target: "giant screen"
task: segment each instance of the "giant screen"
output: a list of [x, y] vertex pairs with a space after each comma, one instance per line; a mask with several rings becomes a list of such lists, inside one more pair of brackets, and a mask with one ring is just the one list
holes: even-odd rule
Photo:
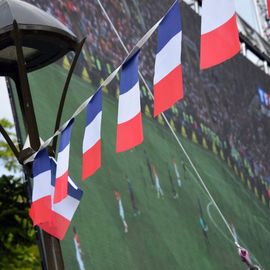
[[[119, 76], [103, 90], [102, 155], [102, 167], [97, 173], [85, 181], [81, 181], [82, 141], [85, 124], [85, 113], [81, 114], [76, 120], [72, 135], [70, 165], [70, 175], [84, 191], [83, 198], [65, 239], [61, 243], [66, 269], [93, 269], [97, 270], [114, 269], [172, 269], [245, 269], [238, 255], [233, 238], [216, 208], [216, 202], [229, 225], [235, 228], [240, 243], [250, 250], [252, 261], [265, 268], [270, 264], [269, 250], [270, 228], [269, 218], [270, 192], [269, 138], [270, 134], [269, 108], [270, 100], [270, 77], [240, 54], [226, 63], [205, 71], [199, 71], [199, 51], [200, 17], [188, 5], [181, 1], [181, 8], [183, 28], [183, 44], [182, 57], [184, 88], [184, 98], [165, 113], [171, 128], [162, 117], [153, 118], [153, 100], [146, 86], [140, 81], [143, 118], [144, 142], [133, 150], [116, 154], [115, 149], [119, 87]], [[102, 81], [124, 60], [126, 53], [108, 20], [96, 0], [51, 0], [33, 0], [29, 2], [50, 13], [64, 23], [80, 38], [87, 37], [86, 42], [67, 96], [62, 123], [69, 118], [78, 106], [97, 89]], [[149, 0], [100, 0], [128, 51], [132, 48], [145, 32], [165, 14], [173, 1]], [[37, 72], [31, 73], [29, 77], [41, 136], [43, 141], [52, 135], [62, 87], [73, 56], [68, 55], [58, 63]], [[140, 70], [152, 90], [156, 39], [155, 34], [143, 48], [140, 57]], [[26, 137], [19, 111], [17, 107], [19, 127], [23, 141]], [[187, 156], [177, 142], [172, 129], [186, 150]]]

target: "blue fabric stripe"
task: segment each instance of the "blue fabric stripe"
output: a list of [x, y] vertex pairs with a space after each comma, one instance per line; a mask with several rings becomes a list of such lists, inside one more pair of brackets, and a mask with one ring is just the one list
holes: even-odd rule
[[75, 189], [69, 182], [68, 184], [68, 195], [74, 198], [79, 201], [80, 201], [83, 195], [83, 191], [76, 185], [78, 188], [79, 189]]
[[55, 187], [56, 173], [56, 166], [57, 168], [55, 160], [51, 159], [50, 158], [51, 170], [51, 184], [54, 188]]
[[42, 149], [42, 150], [38, 152], [33, 162], [32, 169], [32, 173], [34, 178], [35, 177], [40, 174], [47, 171], [51, 170], [51, 166], [50, 161], [47, 150], [46, 149]]
[[120, 94], [123, 94], [127, 92], [139, 81], [138, 72], [138, 58], [140, 50], [136, 53], [127, 61], [127, 63], [126, 61], [122, 67], [120, 82]]
[[72, 118], [65, 129], [62, 131], [61, 136], [59, 148], [59, 152], [63, 151], [65, 148], [70, 142], [71, 133], [73, 124], [74, 122], [74, 118]]
[[90, 101], [87, 106], [87, 110], [86, 125], [87, 126], [90, 124], [102, 109], [102, 89], [100, 88], [93, 97]]
[[[178, 33], [182, 31], [182, 27], [179, 2], [178, 0], [174, 2], [174, 3], [170, 9], [161, 22], [158, 28], [158, 41], [157, 50], [156, 54], [163, 49], [166, 44]], [[181, 46], [180, 43], [179, 46]]]

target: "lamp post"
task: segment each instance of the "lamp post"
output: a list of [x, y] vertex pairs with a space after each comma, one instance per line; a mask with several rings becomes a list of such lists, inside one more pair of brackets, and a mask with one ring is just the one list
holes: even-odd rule
[[[39, 150], [40, 144], [39, 133], [34, 110], [32, 98], [27, 75], [28, 73], [42, 68], [56, 61], [71, 51], [76, 52], [64, 86], [55, 125], [55, 130], [59, 127], [63, 108], [68, 88], [71, 78], [85, 39], [78, 41], [77, 37], [66, 27], [60, 22], [42, 10], [34, 6], [19, 0], [0, 0], [0, 76], [6, 76], [12, 78], [15, 82], [21, 110], [25, 127], [29, 136], [30, 144], [30, 148], [18, 150], [2, 126], [0, 126], [0, 131], [3, 136], [11, 148], [19, 162], [23, 165], [26, 176], [30, 186], [31, 170], [31, 164], [24, 165], [24, 160], [35, 151]], [[43, 263], [43, 268], [55, 270], [64, 269], [63, 260], [59, 241], [45, 232], [39, 230], [41, 240]], [[55, 139], [52, 149], [55, 151], [57, 141]]]

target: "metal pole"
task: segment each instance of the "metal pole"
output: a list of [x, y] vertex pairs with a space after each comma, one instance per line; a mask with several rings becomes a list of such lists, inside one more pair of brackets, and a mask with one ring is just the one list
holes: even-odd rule
[[13, 37], [16, 48], [18, 68], [18, 73], [20, 81], [21, 89], [20, 88], [22, 96], [21, 94], [24, 109], [27, 128], [29, 135], [30, 143], [33, 150], [37, 151], [40, 145], [39, 135], [38, 130], [37, 124], [34, 111], [32, 99], [28, 80], [27, 75], [25, 61], [22, 48], [20, 30], [19, 32], [18, 26], [16, 21], [13, 22], [14, 29], [13, 33]]
[[[55, 133], [59, 128], [60, 124], [63, 110], [66, 97], [68, 89], [71, 79], [72, 75], [76, 65], [83, 46], [86, 39], [87, 38], [85, 38], [81, 40], [76, 49], [75, 55], [71, 66], [65, 83], [62, 94], [58, 110], [57, 115], [55, 126]], [[57, 138], [56, 136], [53, 140], [52, 147], [54, 152], [56, 152]]]
[[[22, 48], [20, 31], [16, 21], [14, 21], [13, 26], [14, 26], [14, 30], [12, 34], [16, 48], [18, 68], [19, 85], [20, 86], [17, 90], [21, 97], [24, 111], [25, 122], [29, 136], [31, 148], [36, 151], [40, 148], [40, 143], [39, 134], [34, 109], [30, 89], [27, 74], [26, 66]], [[54, 270], [60, 270], [64, 269], [64, 264], [59, 240], [45, 232], [40, 230], [41, 244], [40, 242], [43, 252], [41, 255], [44, 259], [43, 269]], [[24, 169], [28, 185], [30, 185], [31, 173], [31, 164], [26, 164], [28, 165], [24, 165]], [[22, 149], [19, 156], [21, 161], [27, 157]]]

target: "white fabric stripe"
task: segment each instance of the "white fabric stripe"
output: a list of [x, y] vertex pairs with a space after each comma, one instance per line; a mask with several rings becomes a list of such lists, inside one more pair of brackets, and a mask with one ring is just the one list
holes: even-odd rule
[[45, 171], [34, 177], [33, 182], [34, 187], [33, 188], [32, 200], [33, 202], [46, 196], [50, 196], [51, 194], [51, 172], [49, 171]]
[[76, 185], [70, 177], [68, 177], [68, 182], [74, 189], [78, 190], [78, 186], [76, 186]]
[[235, 8], [233, 0], [203, 0], [202, 7], [202, 17], [201, 30], [201, 34], [205, 34], [219, 27], [224, 24], [230, 19], [232, 18], [235, 13]]
[[56, 178], [60, 177], [61, 176], [68, 170], [69, 160], [69, 156], [70, 144], [68, 144], [63, 151], [59, 152], [58, 155], [57, 163]]
[[53, 211], [64, 217], [70, 221], [71, 221], [72, 218], [80, 202], [74, 198], [70, 196], [68, 196], [60, 202], [53, 205]]
[[129, 91], [119, 96], [118, 115], [118, 124], [120, 124], [128, 121], [135, 117], [137, 114], [141, 112], [140, 99], [140, 95], [139, 82], [137, 82]]
[[155, 65], [154, 84], [158, 83], [158, 82], [171, 72], [174, 69], [179, 65], [181, 64], [181, 55], [182, 31], [181, 31], [172, 38], [165, 46], [156, 56]]
[[99, 141], [101, 136], [101, 126], [102, 112], [99, 112], [94, 119], [85, 129], [85, 131], [83, 141], [83, 153], [85, 153], [87, 151]]

